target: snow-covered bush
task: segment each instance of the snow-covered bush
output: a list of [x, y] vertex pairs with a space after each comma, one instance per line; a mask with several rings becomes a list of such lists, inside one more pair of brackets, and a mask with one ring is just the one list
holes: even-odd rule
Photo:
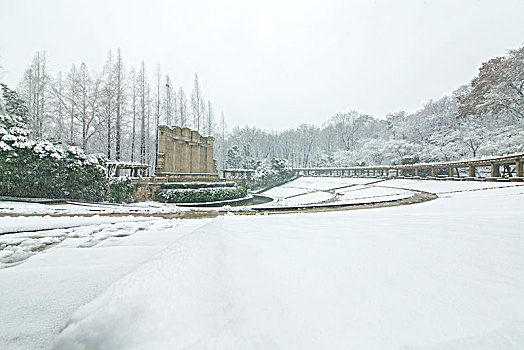
[[127, 203], [134, 202], [134, 195], [137, 190], [137, 185], [133, 183], [130, 178], [126, 177], [117, 177], [109, 180], [109, 189], [107, 197], [108, 201], [118, 203]]
[[182, 182], [176, 183], [166, 183], [161, 185], [161, 189], [197, 189], [204, 188], [225, 187], [235, 187], [237, 183], [233, 182], [196, 182], [188, 183]]
[[246, 189], [242, 187], [208, 187], [210, 188], [187, 189], [159, 189], [155, 194], [155, 199], [162, 202], [175, 203], [195, 203], [219, 201], [235, 199], [245, 197], [247, 193]]
[[287, 160], [283, 158], [272, 157], [270, 160], [266, 159], [261, 162], [257, 167], [254, 174], [249, 182], [249, 186], [253, 188], [258, 188], [272, 185], [293, 178], [293, 170], [291, 166]]
[[105, 169], [105, 158], [97, 155], [86, 155], [79, 147], [58, 145], [48, 141], [37, 141], [29, 139], [29, 132], [27, 116], [27, 110], [14, 91], [10, 90], [6, 85], [0, 84], [2, 92], [0, 100], [0, 194], [9, 196], [30, 197], [63, 198], [80, 199], [94, 201], [101, 200], [106, 196], [107, 184]]

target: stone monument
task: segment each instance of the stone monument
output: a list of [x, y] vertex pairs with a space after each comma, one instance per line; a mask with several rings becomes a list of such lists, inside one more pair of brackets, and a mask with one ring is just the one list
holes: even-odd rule
[[159, 126], [158, 133], [158, 149], [155, 175], [161, 177], [167, 177], [169, 181], [218, 181], [218, 174], [213, 156], [213, 148], [214, 138], [211, 136], [203, 137], [198, 132], [185, 127], [177, 127]]

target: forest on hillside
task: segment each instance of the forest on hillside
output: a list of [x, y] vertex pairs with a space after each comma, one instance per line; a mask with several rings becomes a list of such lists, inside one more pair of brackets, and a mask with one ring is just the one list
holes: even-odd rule
[[85, 64], [72, 65], [68, 73], [50, 73], [45, 52], [37, 52], [19, 82], [18, 92], [28, 108], [32, 138], [79, 146], [88, 153], [103, 153], [110, 159], [154, 164], [156, 131], [159, 124], [184, 126], [215, 137], [215, 157], [219, 168], [241, 168], [254, 169], [262, 160], [274, 157], [285, 158], [294, 167], [373, 165], [455, 160], [524, 152], [524, 46], [482, 64], [477, 75], [469, 84], [462, 86], [443, 98], [428, 101], [421, 110], [411, 114], [401, 111], [388, 114], [385, 118], [378, 118], [355, 111], [337, 113], [320, 126], [306, 123], [285, 131], [270, 131], [248, 126], [227, 129], [223, 113], [218, 123], [211, 102], [205, 99], [199, 79], [196, 73], [191, 95], [187, 97], [182, 87], [176, 88], [169, 75], [162, 72], [159, 65], [151, 75], [143, 62], [138, 68], [127, 69], [119, 49], [115, 56], [110, 51], [102, 72], [91, 72]]
[[294, 167], [379, 165], [384, 164], [408, 164], [418, 162], [449, 161], [524, 152], [524, 46], [516, 50], [510, 50], [506, 56], [494, 58], [482, 64], [476, 77], [467, 85], [461, 86], [450, 94], [435, 101], [429, 100], [420, 111], [410, 114], [403, 111], [388, 114], [384, 120], [354, 111], [336, 114], [320, 126], [305, 123], [295, 128], [279, 132], [266, 131], [253, 127], [234, 128], [224, 136], [225, 146], [220, 157], [228, 168], [253, 168], [259, 160], [274, 156], [287, 158]]

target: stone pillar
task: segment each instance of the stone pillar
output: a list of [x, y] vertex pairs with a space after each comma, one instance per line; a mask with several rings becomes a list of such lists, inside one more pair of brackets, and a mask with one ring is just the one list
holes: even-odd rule
[[500, 177], [500, 166], [498, 164], [492, 163], [491, 164], [491, 177]]
[[430, 173], [431, 177], [435, 177], [436, 172], [435, 171], [435, 167], [431, 167], [430, 169]]
[[419, 168], [415, 168], [415, 176], [419, 176]]
[[190, 172], [192, 173], [196, 173], [200, 172], [200, 148], [198, 144], [192, 142], [190, 145], [191, 158], [190, 167], [191, 165]]
[[397, 176], [403, 176], [403, 169], [398, 169], [397, 172]]
[[182, 158], [181, 161], [181, 167], [178, 172], [187, 173], [191, 172], [191, 147], [189, 143], [190, 142], [184, 142], [184, 143], [180, 145], [181, 149]]
[[475, 172], [476, 168], [472, 165], [469, 165], [469, 169], [468, 174], [469, 177], [475, 177]]
[[524, 177], [524, 161], [522, 160], [518, 160], [516, 163], [516, 177]]
[[202, 146], [198, 147], [200, 148], [200, 160], [199, 169], [201, 169], [197, 172], [206, 173], [207, 173], [207, 155], [208, 147], [207, 145], [203, 143]]
[[207, 142], [208, 143], [207, 158], [206, 172], [209, 173], [214, 173], [217, 171], [216, 168], [213, 158], [214, 137], [208, 137]]
[[448, 177], [453, 177], [453, 167], [448, 167]]

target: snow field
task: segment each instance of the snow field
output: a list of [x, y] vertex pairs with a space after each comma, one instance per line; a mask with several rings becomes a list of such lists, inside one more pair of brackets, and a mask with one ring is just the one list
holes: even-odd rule
[[359, 178], [310, 177], [301, 177], [284, 185], [269, 190], [263, 193], [280, 199], [275, 203], [267, 207], [287, 207], [305, 205], [317, 205], [322, 206], [323, 202], [332, 202], [336, 204], [362, 204], [386, 201], [398, 200], [408, 198], [414, 196], [413, 192], [400, 189], [383, 188], [379, 186], [388, 182], [379, 179]]
[[159, 218], [149, 217], [136, 217], [132, 216], [122, 217], [96, 216], [84, 217], [56, 217], [46, 216], [42, 217], [38, 216], [6, 216], [0, 217], [0, 234], [15, 232], [20, 232], [66, 228], [107, 223], [113, 223], [135, 221], [141, 221], [156, 220]]
[[[127, 236], [144, 229], [153, 224], [154, 218], [140, 218], [137, 220], [134, 218], [120, 218], [113, 223], [50, 230], [31, 232], [20, 232], [0, 235], [0, 268], [9, 267], [22, 262], [30, 257], [43, 251], [55, 245], [63, 246], [84, 248], [94, 246], [105, 240], [118, 238]], [[63, 218], [42, 218], [47, 219], [49, 226], [58, 226], [65, 225]], [[23, 221], [18, 218], [12, 221], [19, 222], [18, 230], [22, 229], [27, 226], [27, 222], [35, 219], [26, 217]], [[109, 222], [116, 220], [102, 220]], [[95, 222], [98, 220], [88, 220], [89, 221]], [[13, 223], [11, 227], [17, 224]]]
[[524, 186], [524, 183], [508, 182], [496, 182], [474, 181], [456, 181], [434, 180], [422, 180], [400, 179], [391, 179], [379, 185], [398, 188], [404, 188], [429, 192], [437, 194], [442, 193], [448, 193], [457, 191], [461, 192], [496, 188]]
[[416, 205], [355, 211], [265, 216], [224, 216], [213, 220], [178, 241], [158, 256], [115, 284], [91, 303], [78, 310], [55, 343], [57, 349], [93, 348], [130, 349], [463, 349], [519, 349], [524, 347], [524, 299], [521, 294], [524, 287], [524, 239], [522, 235], [524, 196], [522, 187], [506, 187], [486, 191], [451, 193], [442, 198]]
[[273, 206], [277, 207], [280, 206], [295, 206], [313, 204], [319, 203], [331, 200], [336, 196], [331, 193], [323, 191], [314, 191], [310, 192], [296, 196], [286, 198], [275, 203]]
[[[90, 301], [105, 290], [115, 281], [134, 270], [153, 256], [196, 228], [207, 223], [208, 219], [191, 220], [185, 219], [162, 220], [142, 222], [129, 222], [112, 225], [102, 224], [70, 230], [75, 237], [69, 237], [53, 247], [33, 256], [21, 264], [0, 270], [0, 325], [0, 349], [51, 349], [52, 342], [73, 311]], [[99, 240], [98, 245], [83, 244], [93, 239]], [[103, 240], [101, 234], [110, 236]]]
[[169, 213], [175, 213], [185, 209], [172, 204], [153, 202], [144, 202], [129, 204], [95, 204], [81, 203], [53, 204], [45, 204], [5, 201], [0, 201], [0, 213], [9, 214], [17, 214], [28, 215], [35, 214], [44, 215], [57, 214], [70, 215], [115, 214], [146, 214]]

